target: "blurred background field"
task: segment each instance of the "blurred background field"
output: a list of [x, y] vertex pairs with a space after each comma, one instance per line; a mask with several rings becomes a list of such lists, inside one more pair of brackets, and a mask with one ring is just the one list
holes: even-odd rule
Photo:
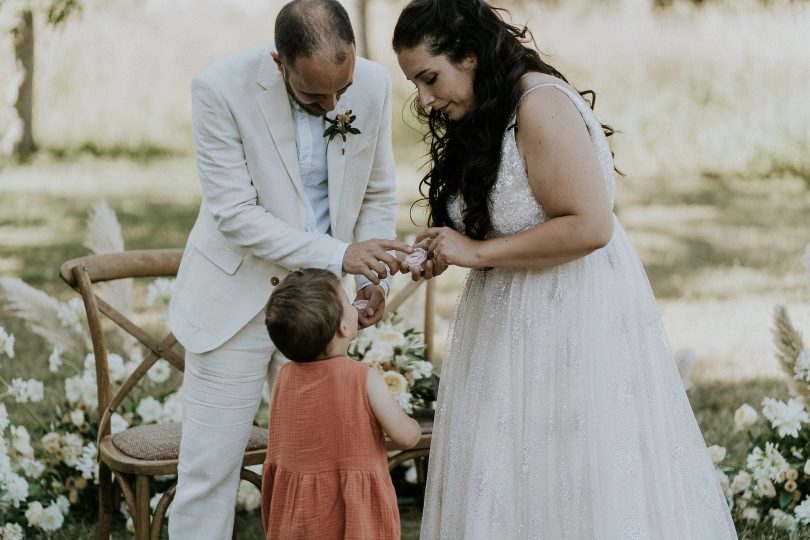
[[[512, 9], [514, 22], [528, 22], [540, 48], [577, 88], [597, 91], [596, 114], [619, 131], [611, 140], [623, 176], [618, 179], [617, 212], [629, 233], [646, 268], [664, 316], [673, 350], [692, 349], [695, 358], [692, 399], [708, 443], [723, 442], [731, 435], [731, 412], [745, 400], [755, 403], [766, 393], [779, 394], [781, 371], [774, 357], [770, 333], [773, 306], [785, 303], [800, 328], [810, 329], [810, 291], [801, 258], [810, 234], [810, 2], [705, 1], [698, 5], [682, 1], [660, 10], [647, 1], [516, 1], [494, 3]], [[177, 0], [173, 1], [95, 0], [57, 29], [47, 25], [41, 15], [35, 19], [36, 53], [33, 132], [40, 149], [25, 161], [0, 160], [0, 274], [16, 276], [63, 299], [72, 295], [57, 277], [60, 262], [86, 253], [82, 239], [90, 206], [104, 198], [118, 214], [128, 248], [183, 247], [200, 201], [190, 139], [190, 79], [213, 60], [271, 40], [273, 18], [283, 2], [251, 0]], [[399, 71], [388, 41], [402, 1], [372, 0], [367, 7], [371, 57], [389, 68], [395, 87], [395, 138], [400, 198], [399, 231], [404, 239], [424, 226], [424, 216], [410, 205], [417, 199], [423, 151], [406, 103], [414, 91]], [[438, 281], [439, 340], [443, 338], [465, 272], [452, 270]], [[39, 343], [20, 343], [17, 361], [0, 367], [3, 377], [39, 371], [49, 352]], [[12, 41], [0, 33], [0, 91], [11, 78], [13, 62]], [[0, 311], [0, 326], [22, 332], [20, 325]], [[404, 315], [418, 322], [419, 302], [413, 302]], [[767, 533], [754, 531], [747, 537], [768, 538]], [[354, 16], [357, 6], [347, 0], [346, 6]]]

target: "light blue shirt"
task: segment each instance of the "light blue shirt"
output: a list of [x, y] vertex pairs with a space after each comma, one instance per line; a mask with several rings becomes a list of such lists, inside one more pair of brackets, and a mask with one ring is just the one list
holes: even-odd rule
[[[323, 117], [317, 117], [308, 113], [292, 99], [290, 99], [295, 127], [296, 143], [300, 175], [305, 195], [308, 201], [308, 207], [306, 231], [324, 234], [331, 234], [331, 230], [328, 191], [327, 145], [323, 133], [325, 129], [325, 121]], [[328, 269], [339, 277], [343, 275], [342, 269], [343, 259], [349, 244], [343, 242], [333, 255]]]
[[[331, 234], [331, 230], [328, 189], [327, 139], [322, 135], [327, 126], [324, 118], [309, 114], [290, 97], [296, 136], [296, 143], [300, 174], [304, 192], [308, 201], [308, 213], [306, 231], [324, 234]], [[350, 244], [342, 243], [332, 256], [328, 269], [340, 278], [343, 274], [342, 270], [344, 255]], [[384, 280], [380, 281], [386, 295], [390, 285]]]

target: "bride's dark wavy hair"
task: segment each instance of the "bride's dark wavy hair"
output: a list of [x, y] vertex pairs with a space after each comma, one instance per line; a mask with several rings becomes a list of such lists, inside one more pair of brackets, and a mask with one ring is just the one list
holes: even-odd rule
[[[520, 98], [520, 79], [527, 72], [541, 72], [569, 82], [558, 70], [543, 61], [537, 51], [526, 45], [535, 43], [527, 27], [517, 27], [507, 22], [501, 14], [508, 14], [508, 10], [493, 7], [481, 0], [412, 0], [402, 11], [395, 27], [392, 42], [395, 53], [425, 45], [429, 53], [436, 56], [443, 55], [457, 65], [471, 53], [478, 59], [473, 84], [475, 109], [459, 121], [451, 121], [445, 114], [421, 107], [417, 95], [411, 105], [414, 113], [428, 129], [423, 140], [430, 146], [431, 167], [420, 183], [420, 192], [429, 204], [429, 226], [453, 226], [447, 212], [447, 203], [455, 194], [460, 194], [465, 204], [463, 219], [466, 235], [475, 239], [484, 239], [492, 226], [488, 206], [489, 195], [495, 184], [500, 163], [503, 137]], [[591, 96], [590, 105], [595, 105], [595, 92], [588, 90], [579, 94]], [[603, 125], [606, 136], [613, 135], [613, 129]]]

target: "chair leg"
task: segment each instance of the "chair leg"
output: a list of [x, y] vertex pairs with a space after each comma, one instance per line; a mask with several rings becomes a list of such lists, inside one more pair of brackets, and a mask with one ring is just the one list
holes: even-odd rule
[[149, 540], [150, 534], [150, 476], [137, 475], [136, 480], [136, 506], [134, 520], [135, 534], [136, 540]]
[[114, 495], [113, 488], [113, 480], [111, 470], [103, 463], [99, 463], [99, 503], [98, 508], [99, 514], [98, 519], [97, 536], [98, 540], [109, 540], [111, 534], [113, 507], [113, 499]]

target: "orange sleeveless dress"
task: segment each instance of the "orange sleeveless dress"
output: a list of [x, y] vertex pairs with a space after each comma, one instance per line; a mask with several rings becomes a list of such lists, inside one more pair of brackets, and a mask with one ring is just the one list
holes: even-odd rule
[[367, 366], [346, 356], [308, 363], [289, 362], [282, 367], [275, 382], [269, 425], [269, 442], [262, 483], [262, 518], [267, 540], [387, 540], [400, 538], [400, 524], [395, 492], [388, 470], [383, 431], [372, 412], [367, 397]]

